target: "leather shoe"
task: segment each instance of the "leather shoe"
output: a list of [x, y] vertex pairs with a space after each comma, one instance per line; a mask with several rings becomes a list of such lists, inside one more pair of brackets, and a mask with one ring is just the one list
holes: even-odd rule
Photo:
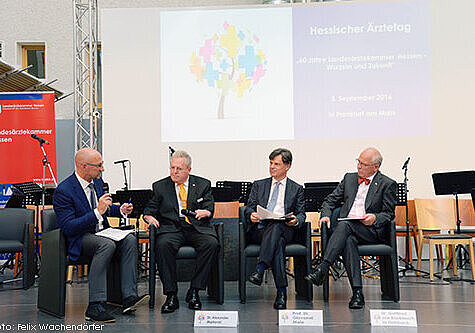
[[365, 304], [364, 297], [362, 291], [363, 290], [357, 289], [353, 294], [353, 295], [349, 303], [349, 308], [352, 309], [361, 309], [363, 308]]
[[262, 286], [261, 285], [263, 281], [263, 276], [264, 274], [258, 271], [254, 271], [249, 277], [249, 281], [254, 284], [260, 286]]
[[199, 296], [199, 290], [194, 288], [190, 288], [187, 293], [185, 300], [188, 304], [189, 309], [196, 310], [200, 310], [202, 307]]
[[107, 312], [101, 303], [92, 303], [90, 304], [89, 304], [85, 314], [85, 320], [100, 323], [108, 323], [115, 322], [115, 318], [109, 313]]
[[150, 299], [150, 295], [144, 295], [142, 296], [131, 296], [127, 298], [123, 301], [123, 309], [122, 313], [124, 314], [128, 314], [136, 310], [139, 305], [142, 304]]
[[322, 265], [319, 265], [313, 272], [305, 276], [305, 279], [309, 281], [310, 281], [317, 286], [319, 286], [323, 284], [324, 278], [326, 274], [327, 273], [323, 271]]
[[162, 306], [161, 309], [161, 313], [171, 313], [178, 309], [179, 307], [179, 303], [176, 294], [168, 294], [165, 302]]
[[286, 309], [287, 294], [281, 291], [277, 291], [277, 293], [273, 307], [277, 310], [281, 310]]

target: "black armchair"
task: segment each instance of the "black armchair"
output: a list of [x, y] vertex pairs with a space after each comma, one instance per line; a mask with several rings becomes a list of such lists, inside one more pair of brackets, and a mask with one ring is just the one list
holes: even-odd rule
[[[396, 236], [395, 221], [392, 221], [387, 227], [386, 233], [388, 237], [385, 244], [358, 245], [359, 256], [379, 256], [380, 274], [382, 297], [384, 299], [389, 299], [399, 303], [400, 296], [399, 289], [398, 262]], [[330, 232], [326, 223], [322, 223], [321, 229], [322, 247], [322, 256], [323, 256], [330, 236]], [[329, 295], [329, 276], [327, 275], [324, 280], [323, 287], [324, 297], [324, 301], [328, 301]], [[340, 207], [333, 210], [331, 218], [331, 225], [336, 226], [340, 211]]]
[[[311, 238], [311, 224], [306, 222], [297, 232], [295, 238], [295, 242], [286, 245], [285, 252], [285, 257], [294, 257], [295, 289], [298, 297], [306, 298], [310, 302], [313, 298], [313, 288], [312, 283], [304, 279], [307, 274], [311, 272], [312, 253]], [[239, 212], [239, 269], [239, 292], [241, 304], [246, 302], [246, 285], [247, 275], [246, 266], [248, 258], [258, 258], [260, 250], [260, 245], [252, 244], [247, 243], [244, 227], [245, 223], [245, 217], [244, 213], [245, 207], [240, 207]]]
[[35, 276], [35, 257], [33, 241], [34, 211], [32, 210], [20, 208], [5, 208], [0, 210], [0, 253], [12, 253], [21, 252], [23, 257], [23, 273], [22, 280], [23, 288], [26, 289], [30, 288], [34, 284]]
[[[212, 270], [209, 277], [208, 286], [208, 295], [215, 298], [217, 304], [223, 304], [224, 300], [224, 253], [223, 230], [223, 223], [218, 223], [213, 225], [218, 236], [218, 242], [220, 247], [215, 267]], [[152, 225], [150, 225], [150, 231], [149, 235], [150, 239], [150, 261], [149, 284], [149, 291], [150, 297], [149, 304], [149, 308], [154, 308], [155, 302], [156, 270], [157, 270], [155, 257], [156, 257], [155, 249], [156, 239], [156, 228]], [[196, 259], [197, 254], [195, 250], [192, 246], [185, 245], [179, 248], [176, 258], [177, 260], [184, 259]]]
[[[37, 308], [41, 311], [60, 318], [64, 317], [65, 312], [67, 269], [68, 265], [81, 265], [90, 263], [90, 258], [82, 256], [76, 261], [71, 261], [67, 255], [66, 240], [60, 229], [56, 228], [56, 216], [53, 209], [47, 209], [42, 212], [42, 256], [39, 280]], [[112, 261], [108, 268], [107, 289], [107, 301], [116, 304], [122, 304], [122, 298], [120, 276], [120, 266], [118, 262]]]

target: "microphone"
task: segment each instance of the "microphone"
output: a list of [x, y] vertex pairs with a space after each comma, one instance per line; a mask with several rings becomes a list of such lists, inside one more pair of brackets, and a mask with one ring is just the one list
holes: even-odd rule
[[182, 209], [181, 212], [183, 215], [188, 216], [196, 217], [196, 212], [186, 209]]
[[122, 160], [115, 161], [112, 163], [116, 164], [123, 163], [130, 161], [128, 159], [124, 159]]
[[169, 148], [170, 154], [176, 153], [175, 152], [175, 148], [174, 150], [171, 146], [167, 147]]
[[33, 134], [30, 136], [34, 139], [38, 140], [40, 144], [48, 144], [49, 146], [50, 142], [34, 134]]
[[[109, 187], [108, 183], [104, 182], [102, 187], [103, 191], [104, 195], [105, 194], [109, 193]], [[107, 214], [110, 215], [110, 207], [108, 207], [107, 210]]]
[[406, 169], [408, 165], [410, 158], [409, 156], [406, 161], [404, 163], [402, 167], [402, 169]]

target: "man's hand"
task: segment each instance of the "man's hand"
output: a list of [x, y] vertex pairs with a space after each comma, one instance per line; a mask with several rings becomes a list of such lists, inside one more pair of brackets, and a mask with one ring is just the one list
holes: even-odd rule
[[201, 218], [206, 218], [211, 216], [211, 212], [207, 210], [203, 210], [200, 209], [196, 210], [195, 209], [196, 216], [194, 217], [198, 220], [203, 219]]
[[157, 219], [154, 217], [150, 215], [144, 215], [143, 218], [145, 222], [149, 224], [149, 228], [151, 224], [158, 228], [160, 225]]
[[103, 215], [112, 204], [112, 197], [110, 193], [106, 193], [99, 198], [97, 206], [97, 209], [100, 214]]
[[251, 222], [254, 223], [258, 223], [261, 221], [258, 218], [258, 214], [256, 212], [252, 212], [254, 213], [251, 213], [250, 218]]
[[319, 227], [321, 230], [322, 223], [326, 223], [328, 228], [330, 228], [330, 218], [328, 217], [322, 217], [319, 222]]
[[292, 226], [291, 227], [296, 225], [298, 221], [297, 220], [296, 216], [294, 215], [289, 216], [293, 219], [284, 223], [288, 226]]
[[376, 218], [375, 214], [365, 214], [363, 219], [361, 221], [364, 225], [369, 226], [373, 225], [376, 220]]
[[123, 214], [127, 215], [133, 212], [133, 207], [132, 203], [125, 203], [121, 205], [120, 210]]

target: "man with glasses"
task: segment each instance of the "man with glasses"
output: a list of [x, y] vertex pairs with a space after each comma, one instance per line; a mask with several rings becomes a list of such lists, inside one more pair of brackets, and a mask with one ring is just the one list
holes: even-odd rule
[[104, 193], [101, 175], [104, 170], [101, 154], [96, 150], [89, 148], [83, 148], [76, 153], [75, 158], [76, 172], [59, 184], [53, 195], [53, 205], [57, 219], [57, 225], [65, 235], [70, 260], [75, 261], [81, 256], [90, 257], [91, 261], [88, 278], [89, 282], [89, 304], [85, 314], [86, 320], [103, 323], [114, 322], [115, 318], [105, 309], [103, 304], [106, 300], [106, 274], [108, 265], [114, 256], [120, 257], [121, 273], [121, 288], [123, 299], [123, 313], [128, 314], [136, 310], [137, 306], [149, 299], [148, 295], [139, 297], [137, 293], [136, 270], [138, 254], [135, 235], [130, 234], [122, 240], [117, 242], [107, 238], [95, 235], [97, 231], [110, 227], [106, 216], [120, 217], [131, 213], [133, 209], [132, 204], [125, 203], [121, 206], [112, 205], [112, 198], [110, 193]]
[[186, 244], [193, 246], [197, 253], [196, 267], [185, 300], [191, 310], [200, 310], [202, 306], [199, 296], [199, 291], [206, 288], [209, 273], [216, 259], [219, 248], [216, 232], [210, 222], [214, 211], [214, 201], [211, 190], [211, 181], [197, 176], [190, 175], [191, 167], [191, 158], [189, 154], [183, 151], [175, 151], [170, 162], [170, 175], [152, 184], [153, 196], [144, 211], [144, 220], [157, 228], [155, 253], [160, 277], [163, 287], [163, 292], [167, 297], [161, 308], [161, 313], [171, 313], [179, 308], [177, 292], [176, 256], [180, 247]]
[[362, 279], [357, 245], [381, 243], [385, 241], [385, 227], [395, 216], [396, 195], [397, 183], [379, 171], [383, 159], [379, 151], [374, 148], [367, 148], [362, 152], [357, 160], [357, 173], [347, 173], [337, 187], [325, 200], [322, 206], [320, 224], [325, 223], [330, 224], [330, 217], [338, 202], [343, 202], [339, 217], [352, 219], [339, 221], [336, 226], [331, 226], [333, 232], [328, 242], [322, 263], [311, 273], [305, 278], [311, 281], [317, 286], [321, 285], [331, 266], [338, 257], [342, 254], [344, 263], [353, 294], [349, 304], [349, 309], [360, 309], [364, 307], [364, 297], [362, 291]]

